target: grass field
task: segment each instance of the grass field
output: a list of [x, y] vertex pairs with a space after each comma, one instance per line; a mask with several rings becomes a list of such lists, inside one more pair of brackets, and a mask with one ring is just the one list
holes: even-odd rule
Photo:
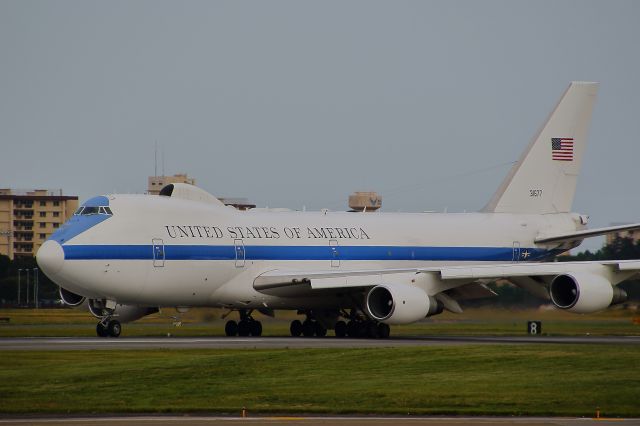
[[251, 414], [287, 413], [366, 414], [444, 414], [593, 416], [598, 406], [604, 416], [640, 416], [640, 370], [637, 366], [640, 350], [633, 346], [562, 345], [486, 346], [468, 346], [449, 347], [286, 350], [198, 350], [19, 352], [3, 352], [0, 361], [0, 413], [45, 413], [208, 412], [239, 414], [244, 406]]
[[[0, 413], [166, 413], [205, 412], [239, 414], [244, 406], [252, 414], [403, 414], [515, 415], [593, 416], [598, 407], [604, 416], [640, 416], [640, 348], [634, 345], [475, 345], [408, 348], [342, 349], [69, 351], [3, 351], [0, 355]], [[612, 310], [589, 316], [574, 315], [559, 311], [474, 309], [459, 315], [447, 313], [415, 324], [392, 328], [394, 335], [525, 335], [526, 320], [541, 320], [546, 335], [639, 335], [640, 327], [634, 320], [637, 314], [627, 310]], [[0, 337], [21, 336], [94, 336], [96, 320], [83, 310], [22, 310], [0, 310], [0, 317], [9, 318], [9, 323], [0, 323]], [[172, 326], [175, 311], [167, 310], [125, 326], [123, 336], [211, 336], [223, 334], [222, 310], [194, 309], [181, 316], [182, 327]], [[265, 335], [288, 335], [289, 321], [296, 315], [280, 312], [277, 319], [261, 317]]]
[[[392, 335], [523, 335], [526, 331], [527, 320], [538, 320], [543, 322], [543, 335], [640, 335], [640, 323], [632, 321], [640, 314], [627, 310], [611, 310], [591, 315], [577, 315], [556, 310], [520, 310], [490, 309], [486, 308], [468, 310], [461, 314], [445, 313], [411, 325], [392, 327]], [[69, 309], [16, 309], [14, 310], [0, 310], [0, 317], [10, 318], [9, 323], [0, 323], [0, 337], [51, 337], [55, 336], [94, 337], [96, 320], [86, 311]], [[173, 326], [174, 318], [179, 314], [172, 309], [165, 309], [161, 312], [123, 326], [123, 336], [165, 336], [169, 333], [174, 336], [221, 336], [224, 332], [224, 320], [220, 319], [224, 311], [212, 309], [194, 309], [179, 317], [183, 325], [179, 327]], [[288, 336], [289, 321], [297, 316], [291, 313], [279, 313], [276, 319], [265, 317], [258, 314], [254, 317], [263, 321], [264, 336]], [[236, 314], [229, 318], [236, 318]]]

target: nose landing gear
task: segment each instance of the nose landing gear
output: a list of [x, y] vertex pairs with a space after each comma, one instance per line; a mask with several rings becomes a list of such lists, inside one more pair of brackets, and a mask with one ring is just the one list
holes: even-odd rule
[[108, 317], [98, 323], [96, 327], [96, 332], [98, 337], [119, 337], [121, 333], [122, 329], [121, 323], [116, 320], [110, 320]]
[[89, 302], [89, 310], [99, 321], [96, 327], [96, 333], [98, 337], [119, 337], [122, 331], [122, 326], [120, 322], [112, 318], [114, 317], [116, 303], [112, 301], [91, 299]]

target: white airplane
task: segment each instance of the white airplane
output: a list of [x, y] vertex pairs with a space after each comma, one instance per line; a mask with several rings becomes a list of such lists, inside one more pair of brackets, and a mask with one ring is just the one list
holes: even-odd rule
[[239, 312], [240, 321], [228, 320], [225, 329], [227, 335], [262, 335], [262, 324], [251, 316], [255, 310], [272, 316], [274, 310], [296, 310], [307, 318], [291, 322], [291, 335], [324, 336], [332, 328], [337, 336], [388, 337], [391, 325], [411, 323], [446, 310], [461, 313], [460, 300], [495, 295], [484, 283], [501, 278], [551, 301], [558, 308], [578, 313], [594, 312], [626, 300], [626, 293], [616, 285], [640, 272], [640, 261], [552, 262], [555, 256], [580, 244], [587, 237], [640, 228], [640, 224], [586, 230], [587, 217], [571, 212], [578, 173], [584, 156], [587, 134], [598, 83], [573, 82], [485, 208], [478, 213], [406, 213], [308, 212], [259, 209], [240, 211], [226, 206], [204, 190], [183, 183], [164, 186], [160, 195], [113, 195], [93, 197], [84, 203], [70, 220], [45, 242], [37, 254], [37, 262], [46, 275], [59, 285], [62, 300], [73, 307], [85, 304], [98, 319], [98, 336], [119, 336], [122, 322], [132, 321], [165, 307], [220, 307]]

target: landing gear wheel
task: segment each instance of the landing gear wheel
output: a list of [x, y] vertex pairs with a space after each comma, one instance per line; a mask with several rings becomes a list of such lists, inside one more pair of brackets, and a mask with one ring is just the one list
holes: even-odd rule
[[255, 337], [261, 336], [262, 332], [262, 325], [260, 321], [254, 321], [256, 320], [249, 322], [250, 328], [250, 335], [253, 336], [257, 336]]
[[318, 337], [325, 337], [327, 333], [327, 330], [323, 325], [316, 321], [314, 325], [315, 325], [315, 335]]
[[353, 325], [353, 334], [350, 335], [353, 337], [359, 338], [363, 338], [367, 337], [368, 333], [367, 332], [368, 328], [367, 327], [367, 323], [360, 321], [352, 321]]
[[225, 326], [225, 332], [226, 336], [230, 336], [229, 337], [238, 335], [238, 330], [239, 328], [237, 322], [233, 320], [228, 320]]
[[249, 322], [246, 320], [241, 320], [238, 325], [238, 335], [244, 337], [246, 337], [250, 335], [251, 328]]
[[340, 337], [341, 338], [346, 336], [347, 332], [347, 324], [343, 321], [337, 321], [335, 325], [334, 329], [336, 337]]
[[303, 331], [303, 326], [300, 320], [295, 320], [291, 322], [290, 329], [291, 336], [296, 337], [302, 336], [301, 335]]
[[108, 337], [109, 333], [106, 326], [99, 322], [96, 327], [96, 333], [98, 337]]
[[316, 329], [314, 322], [310, 320], [305, 320], [302, 325], [302, 334], [306, 337], [313, 337], [315, 333]]
[[347, 335], [352, 338], [359, 337], [358, 332], [358, 323], [352, 320], [347, 323], [347, 327], [346, 332], [347, 330]]
[[384, 323], [380, 323], [377, 325], [378, 329], [378, 335], [379, 337], [384, 339], [389, 338], [390, 334], [390, 326]]
[[379, 337], [378, 332], [378, 327], [376, 323], [374, 322], [369, 322], [365, 324], [365, 336], [363, 337], [368, 337], [374, 339], [378, 338]]
[[112, 337], [119, 337], [121, 333], [122, 329], [122, 327], [119, 321], [115, 320], [110, 320], [107, 326], [108, 334], [108, 335]]

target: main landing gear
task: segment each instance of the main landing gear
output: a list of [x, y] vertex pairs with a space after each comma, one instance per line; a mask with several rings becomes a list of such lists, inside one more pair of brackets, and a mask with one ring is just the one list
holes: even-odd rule
[[[344, 312], [340, 315], [348, 319], [348, 323], [342, 320], [335, 321], [333, 325], [335, 336], [341, 338], [347, 337], [356, 338], [388, 338], [390, 335], [390, 328], [388, 324], [372, 321], [356, 315]], [[323, 337], [327, 335], [327, 329], [323, 323], [315, 319], [312, 314], [307, 313], [307, 318], [302, 322], [299, 320], [292, 321], [290, 325], [290, 332], [291, 336], [296, 337], [302, 336], [307, 337]]]
[[293, 337], [298, 337], [302, 335], [305, 337], [322, 337], [326, 336], [327, 332], [327, 328], [318, 321], [314, 319], [308, 318], [303, 322], [296, 320], [292, 321], [290, 327], [290, 332]]
[[109, 318], [105, 318], [105, 319], [99, 322], [96, 327], [96, 332], [98, 337], [119, 337], [122, 330], [122, 326], [120, 322], [116, 320], [110, 320]]
[[244, 337], [249, 336], [262, 336], [262, 325], [260, 321], [253, 319], [251, 315], [252, 311], [248, 311], [244, 309], [239, 310], [240, 318], [239, 322], [232, 320], [227, 321], [225, 328], [225, 332], [226, 336], [240, 336]]
[[[345, 324], [344, 329], [346, 336], [356, 338], [388, 338], [390, 335], [390, 329], [389, 325], [369, 320], [351, 320]], [[337, 332], [335, 333], [339, 337], [345, 337], [345, 335], [339, 336]]]

